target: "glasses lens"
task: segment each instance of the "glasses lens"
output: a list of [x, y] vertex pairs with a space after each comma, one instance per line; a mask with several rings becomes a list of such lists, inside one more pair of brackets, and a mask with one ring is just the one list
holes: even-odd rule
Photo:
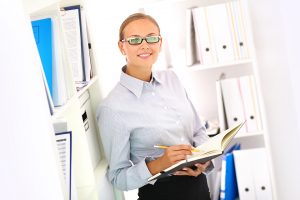
[[128, 41], [129, 44], [134, 45], [141, 44], [141, 43], [143, 39], [140, 37], [136, 37], [134, 38], [129, 38]]
[[148, 44], [149, 43], [157, 43], [159, 41], [160, 37], [158, 36], [150, 36], [145, 38]]

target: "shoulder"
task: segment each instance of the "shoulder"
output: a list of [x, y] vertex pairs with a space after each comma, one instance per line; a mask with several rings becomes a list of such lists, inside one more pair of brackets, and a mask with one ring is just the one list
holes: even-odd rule
[[180, 83], [180, 81], [178, 77], [174, 71], [172, 70], [162, 70], [160, 71], [156, 71], [155, 74], [156, 78], [159, 78], [157, 79], [164, 83]]
[[98, 106], [97, 109], [96, 113], [97, 117], [98, 118], [101, 113], [115, 113], [115, 110], [117, 110], [119, 105], [120, 107], [121, 105], [119, 104], [123, 101], [120, 101], [120, 97], [121, 99], [123, 95], [124, 97], [124, 87], [118, 83], [109, 93], [101, 102]]

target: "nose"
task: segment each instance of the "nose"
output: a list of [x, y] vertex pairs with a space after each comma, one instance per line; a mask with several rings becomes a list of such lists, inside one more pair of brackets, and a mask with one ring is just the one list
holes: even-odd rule
[[144, 38], [141, 44], [141, 48], [144, 49], [149, 49], [149, 45], [145, 39]]

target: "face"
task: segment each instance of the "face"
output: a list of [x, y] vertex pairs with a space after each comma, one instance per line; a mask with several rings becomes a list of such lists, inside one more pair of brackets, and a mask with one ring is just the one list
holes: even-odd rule
[[140, 68], [151, 68], [153, 64], [157, 59], [158, 55], [160, 51], [161, 45], [162, 40], [161, 39], [156, 43], [147, 43], [144, 39], [141, 44], [134, 45], [130, 44], [127, 40], [134, 37], [142, 37], [142, 38], [150, 36], [159, 36], [159, 31], [157, 26], [148, 19], [141, 19], [133, 21], [126, 26], [123, 31], [124, 37], [126, 41], [118, 43], [121, 53], [126, 56], [127, 64], [128, 67], [137, 69]]

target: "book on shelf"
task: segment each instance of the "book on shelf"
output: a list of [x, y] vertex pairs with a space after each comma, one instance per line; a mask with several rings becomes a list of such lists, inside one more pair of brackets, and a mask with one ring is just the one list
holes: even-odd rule
[[46, 77], [47, 85], [48, 85], [51, 96], [53, 96], [52, 81], [52, 56], [53, 58], [52, 49], [52, 22], [51, 18], [45, 18], [43, 19], [38, 20], [34, 20], [30, 23], [32, 23], [32, 28], [35, 40], [40, 57], [42, 64], [44, 73]]
[[243, 121], [222, 132], [215, 136], [210, 138], [209, 139], [208, 141], [196, 147], [197, 150], [200, 150], [197, 152], [193, 152], [193, 154], [189, 156], [186, 160], [183, 160], [156, 174], [149, 178], [148, 180], [149, 182], [158, 179], [170, 176], [171, 175], [175, 172], [185, 167], [191, 167], [195, 165], [197, 163], [204, 163], [213, 159], [223, 154], [225, 150], [226, 149], [233, 138], [238, 132], [245, 123], [245, 121]]
[[91, 72], [90, 46], [88, 34], [88, 27], [87, 27], [85, 11], [82, 6], [78, 5], [72, 5], [74, 6], [69, 6], [61, 8], [61, 16], [63, 27], [64, 36], [67, 38], [66, 43], [67, 54], [71, 65], [73, 74], [73, 78], [75, 82], [75, 84], [90, 81], [92, 70]]
[[53, 103], [55, 107], [64, 105], [71, 96], [70, 91], [71, 86], [68, 86], [68, 81], [65, 70], [67, 63], [66, 63], [63, 51], [64, 47], [63, 44], [63, 40], [61, 32], [61, 25], [59, 17], [54, 11], [48, 13], [42, 14], [36, 16], [32, 16], [32, 28], [39, 53], [42, 63], [45, 76], [46, 76], [47, 82]]

